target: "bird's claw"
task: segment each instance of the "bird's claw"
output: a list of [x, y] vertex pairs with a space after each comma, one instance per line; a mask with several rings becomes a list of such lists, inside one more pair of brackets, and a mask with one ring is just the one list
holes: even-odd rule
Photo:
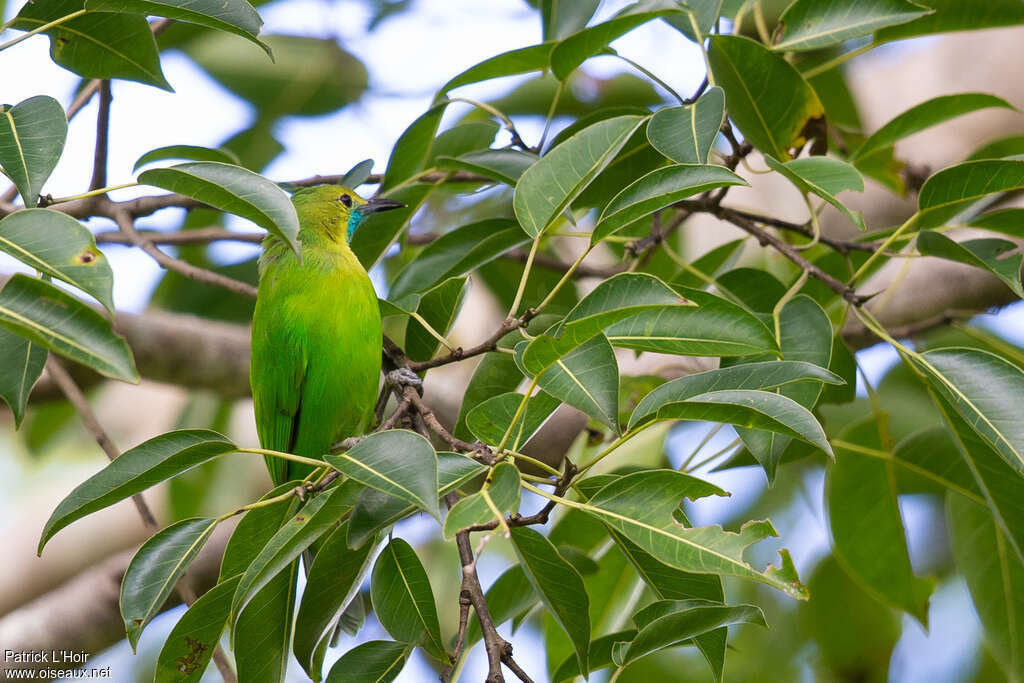
[[390, 386], [398, 388], [409, 386], [420, 390], [423, 384], [422, 379], [414, 372], [407, 368], [398, 368], [387, 373], [386, 380]]

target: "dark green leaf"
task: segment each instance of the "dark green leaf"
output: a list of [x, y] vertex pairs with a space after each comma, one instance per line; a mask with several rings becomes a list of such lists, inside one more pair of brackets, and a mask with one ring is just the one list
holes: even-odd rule
[[720, 368], [690, 375], [676, 379], [661, 385], [643, 398], [631, 415], [628, 427], [632, 429], [649, 417], [656, 414], [661, 407], [668, 404], [683, 401], [706, 392], [727, 389], [770, 389], [795, 382], [841, 384], [842, 380], [836, 375], [812, 363], [797, 361], [765, 361]]
[[517, 510], [519, 505], [521, 486], [519, 471], [515, 465], [504, 461], [490, 471], [480, 491], [461, 500], [451, 508], [444, 522], [444, 537], [451, 540], [459, 530], [475, 525], [486, 523], [495, 520], [495, 514], [485, 498], [485, 494], [496, 509], [503, 515], [508, 512]]
[[1019, 558], [1008, 546], [1007, 539], [986, 508], [963, 497], [949, 494], [946, 501], [947, 517], [956, 564], [966, 580], [976, 612], [984, 628], [985, 639], [1010, 681], [1024, 666], [1024, 565]]
[[208, 430], [179, 430], [157, 436], [125, 452], [99, 472], [75, 488], [57, 507], [44, 527], [38, 549], [40, 553], [48, 540], [58, 531], [74, 521], [129, 497], [212, 458], [237, 450], [235, 445], [219, 434]]
[[[374, 489], [366, 489], [359, 498], [351, 514], [349, 521], [348, 544], [350, 548], [357, 548], [364, 544], [372, 534], [416, 512], [417, 508], [403, 500]], [[449, 452], [438, 452], [439, 498], [463, 486], [474, 479], [485, 471], [484, 466], [461, 454]]]
[[1024, 7], [1015, 0], [987, 0], [981, 3], [967, 2], [960, 0], [915, 0], [915, 4], [934, 10], [934, 13], [907, 23], [882, 29], [875, 34], [875, 43], [881, 43], [923, 35], [953, 31], [962, 31], [1009, 25], [1016, 25], [1024, 22]]
[[717, 85], [725, 90], [728, 114], [749, 142], [766, 154], [782, 161], [790, 159], [789, 149], [803, 145], [807, 127], [824, 116], [824, 109], [816, 94], [799, 73], [782, 56], [772, 52], [761, 44], [744, 37], [719, 35], [710, 37], [709, 63]]
[[576, 0], [572, 2], [565, 2], [561, 0], [541, 0], [542, 32], [544, 41], [560, 40], [584, 28], [600, 4], [600, 0]]
[[976, 201], [990, 194], [1020, 189], [1024, 184], [1024, 160], [981, 160], [962, 163], [942, 170], [929, 177], [922, 187], [918, 197], [919, 215], [917, 226], [922, 229], [940, 226]]
[[597, 54], [605, 49], [609, 43], [639, 26], [656, 18], [681, 13], [683, 8], [671, 0], [645, 0], [628, 6], [609, 20], [574, 33], [557, 44], [552, 51], [550, 57], [552, 73], [560, 80], [564, 80], [588, 58]]
[[533, 585], [549, 612], [573, 643], [581, 671], [589, 671], [588, 659], [591, 628], [588, 615], [589, 599], [580, 575], [557, 551], [548, 539], [527, 526], [510, 528], [512, 544], [528, 579]]
[[[236, 576], [240, 577], [279, 529], [296, 513], [302, 502], [296, 495], [247, 511], [232, 533], [224, 552], [218, 581], [224, 582]], [[280, 496], [286, 492], [293, 491], [301, 482], [291, 481], [276, 487], [262, 497], [261, 502]]]
[[405, 268], [399, 273], [389, 291], [389, 298], [396, 300], [410, 293], [425, 291], [437, 283], [452, 277], [464, 275], [504, 253], [529, 241], [515, 220], [497, 218], [484, 220], [464, 226], [443, 235], [429, 245]]
[[746, 181], [722, 166], [701, 164], [679, 164], [656, 169], [640, 178], [624, 189], [606, 205], [592, 234], [591, 242], [596, 243], [635, 221], [680, 200], [711, 189], [735, 185], [747, 185]]
[[537, 156], [529, 152], [511, 149], [488, 149], [463, 154], [457, 157], [439, 156], [436, 161], [436, 165], [443, 170], [461, 170], [482, 175], [514, 187], [526, 169], [538, 160]]
[[[915, 577], [910, 563], [905, 532], [898, 504], [892, 463], [888, 460], [861, 456], [838, 447], [839, 453], [836, 461], [828, 467], [826, 481], [826, 502], [835, 556], [858, 583], [872, 595], [886, 604], [905, 611], [927, 626], [930, 582]], [[880, 445], [876, 426], [873, 421], [865, 421], [845, 431], [842, 439], [877, 450]]]
[[929, 9], [903, 0], [798, 0], [788, 7], [779, 19], [779, 24], [773, 37], [773, 49], [784, 51], [816, 50], [866, 35], [883, 28], [905, 23], [929, 14]]
[[327, 463], [345, 475], [368, 486], [422, 508], [439, 520], [438, 493], [438, 461], [434, 449], [424, 437], [407, 430], [390, 430], [372, 434], [345, 453], [325, 456]]
[[19, 273], [11, 277], [0, 292], [0, 325], [26, 338], [36, 344], [93, 369], [108, 377], [130, 382], [138, 382], [138, 375], [130, 350], [124, 340], [112, 330], [110, 322], [98, 312], [89, 307], [79, 300], [48, 282]]
[[276, 576], [250, 600], [248, 606], [240, 615], [232, 631], [232, 649], [237, 652], [246, 652], [246, 656], [235, 659], [239, 681], [278, 683], [285, 679], [290, 657], [290, 646], [297, 588], [298, 562], [294, 561]]
[[969, 223], [971, 226], [1005, 234], [1017, 238], [1024, 238], [1024, 208], [1008, 208], [1000, 210], [993, 211], [971, 219]]
[[257, 174], [240, 167], [217, 162], [193, 162], [165, 168], [145, 171], [139, 175], [138, 182], [186, 195], [220, 210], [248, 219], [288, 243], [298, 253], [297, 237], [299, 226], [294, 206], [286, 194], [274, 183]]
[[27, 99], [12, 107], [0, 104], [0, 167], [16, 185], [26, 207], [35, 207], [43, 186], [55, 167], [63, 150], [67, 134], [67, 120], [62, 106], [53, 98], [41, 95]]
[[159, 16], [192, 23], [235, 34], [251, 40], [269, 51], [256, 37], [263, 23], [259, 15], [246, 0], [86, 0], [85, 8], [91, 11], [126, 13]]
[[361, 489], [355, 482], [348, 480], [342, 484], [326, 491], [309, 501], [274, 534], [245, 570], [232, 601], [232, 621], [242, 612], [253, 598], [258, 593], [297, 559], [299, 555], [336, 523], [352, 508]]
[[113, 313], [112, 295], [113, 273], [104, 254], [98, 250], [92, 233], [76, 220], [63, 213], [47, 209], [28, 209], [13, 213], [0, 220], [0, 250], [4, 251], [36, 270], [69, 283], [91, 295]]
[[549, 56], [554, 43], [546, 43], [537, 45], [511, 50], [486, 59], [455, 76], [439, 89], [435, 101], [447, 94], [448, 91], [461, 86], [500, 77], [544, 70], [549, 64]]
[[718, 134], [725, 116], [725, 93], [720, 87], [712, 87], [692, 105], [668, 107], [661, 109], [654, 114], [647, 127], [647, 136], [652, 146], [671, 160], [681, 164], [706, 164], [711, 149]]
[[610, 162], [646, 119], [640, 116], [620, 116], [598, 122], [584, 129], [553, 149], [523, 173], [515, 189], [514, 206], [516, 216], [526, 232], [533, 237], [539, 236], [558, 218], [565, 209]]
[[[470, 287], [470, 281], [467, 276], [450, 278], [423, 294], [417, 308], [417, 313], [437, 332], [443, 336], [449, 332], [457, 317]], [[439, 348], [441, 343], [416, 320], [408, 319], [406, 328], [405, 351], [413, 361], [426, 361], [433, 357]]]
[[216, 527], [217, 520], [210, 518], [192, 518], [177, 522], [155, 534], [140, 547], [129, 564], [122, 581], [120, 597], [120, 611], [133, 652], [146, 625], [161, 609], [180, 578], [197, 555]]
[[742, 307], [718, 296], [698, 290], [683, 288], [676, 288], [681, 295], [699, 305], [695, 307], [676, 306], [657, 311], [645, 312], [607, 327], [604, 332], [614, 346], [659, 353], [707, 356], [738, 356], [766, 352], [777, 353], [776, 341], [771, 333], [758, 318]]
[[238, 157], [231, 151], [221, 148], [212, 148], [189, 145], [171, 145], [152, 150], [142, 155], [134, 164], [132, 172], [136, 172], [139, 168], [150, 163], [171, 159], [181, 159], [195, 161], [214, 161], [237, 165], [241, 165]]
[[804, 193], [813, 193], [824, 199], [849, 218], [859, 230], [867, 230], [861, 214], [846, 207], [836, 196], [839, 192], [846, 191], [864, 192], [863, 178], [856, 168], [840, 160], [822, 156], [812, 156], [781, 163], [770, 157], [766, 157], [765, 161], [769, 167], [783, 175]]
[[988, 271], [1000, 279], [1019, 297], [1024, 298], [1024, 289], [1021, 285], [1021, 266], [1024, 261], [1024, 255], [1017, 253], [1009, 253], [1019, 249], [1019, 244], [1007, 240], [990, 238], [966, 240], [962, 242], [957, 242], [938, 232], [926, 231], [919, 234], [916, 243], [920, 253], [974, 266]]
[[47, 357], [46, 350], [30, 342], [25, 338], [0, 326], [0, 358], [5, 359], [0, 366], [0, 396], [8, 405], [13, 415], [16, 428], [20, 427], [31, 390], [43, 371]]
[[379, 189], [380, 193], [387, 193], [409, 180], [417, 173], [423, 169], [430, 152], [441, 118], [448, 104], [447, 100], [434, 105], [410, 124], [393, 146], [383, 180]]
[[645, 624], [630, 644], [623, 657], [622, 667], [658, 650], [720, 628], [735, 624], [750, 623], [767, 627], [762, 611], [754, 605], [722, 605], [706, 604], [676, 611], [671, 611]]
[[985, 159], [993, 159], [1002, 158], [1024, 154], [1024, 135], [1013, 135], [999, 138], [998, 138], [981, 146], [964, 159], [966, 161]]
[[986, 93], [965, 93], [936, 97], [917, 105], [895, 117], [868, 138], [856, 151], [853, 156], [853, 160], [868, 156], [889, 146], [901, 139], [942, 122], [981, 109], [996, 107], [1014, 109], [1014, 107], [1001, 98]]
[[[488, 399], [469, 412], [466, 419], [467, 427], [474, 436], [484, 443], [497, 446], [512, 423], [524, 396], [515, 392], [509, 392]], [[533, 437], [561, 403], [542, 391], [528, 399], [525, 410], [514, 428], [506, 445], [510, 450], [517, 451]]]
[[515, 390], [523, 379], [523, 375], [511, 354], [493, 352], [485, 354], [475, 369], [463, 395], [457, 422], [453, 433], [460, 439], [472, 439], [472, 434], [466, 424], [467, 417], [470, 411], [490, 398]]
[[429, 154], [425, 162], [426, 166], [434, 166], [438, 157], [456, 157], [472, 152], [486, 151], [493, 142], [500, 127], [497, 122], [489, 120], [483, 121], [470, 121], [456, 125], [439, 134], [432, 143]]
[[420, 644], [426, 636], [424, 648], [437, 659], [447, 662], [448, 656], [441, 639], [435, 600], [427, 574], [413, 548], [401, 538], [394, 538], [382, 551], [374, 566], [371, 581], [371, 597], [376, 615], [381, 624], [395, 640], [411, 644]]
[[211, 659], [229, 617], [231, 599], [240, 577], [236, 576], [219, 583], [204, 594], [185, 612], [171, 631], [161, 650], [156, 663], [155, 683], [199, 683]]
[[[971, 470], [959, 451], [955, 442], [947, 428], [937, 425], [915, 432], [902, 440], [894, 447], [891, 458], [901, 471], [897, 471], [897, 483], [900, 493], [913, 493], [925, 491], [943, 494], [946, 489], [971, 498], [981, 503], [985, 503]], [[873, 456], [888, 457], [888, 453], [880, 452]], [[988, 449], [992, 457], [998, 457]]]
[[350, 550], [347, 543], [349, 528], [348, 522], [344, 522], [332, 532], [318, 549], [307, 577], [306, 585], [301, 598], [296, 619], [293, 646], [296, 657], [307, 674], [314, 680], [320, 680], [323, 650], [342, 613], [354, 599], [358, 600], [360, 587], [371, 567], [372, 553], [377, 544], [377, 536], [372, 536], [359, 548]]
[[345, 187], [352, 188], [357, 188], [368, 180], [372, 172], [374, 163], [372, 159], [365, 159], [354, 166], [346, 173], [339, 184]]
[[396, 678], [404, 667], [407, 658], [412, 648], [409, 644], [378, 640], [363, 643], [346, 652], [333, 666], [327, 678], [327, 683], [388, 683]]
[[722, 9], [723, 0], [691, 0], [683, 6], [687, 12], [683, 15], [670, 15], [663, 18], [665, 22], [677, 29], [695, 43], [703, 44], [705, 38], [709, 35], [716, 24]]
[[[85, 78], [123, 78], [155, 86], [167, 90], [172, 90], [162, 74], [157, 46], [152, 32], [144, 16], [101, 12], [89, 12], [45, 31], [51, 42], [50, 55], [54, 62]], [[82, 0], [29, 0], [21, 9], [11, 28], [30, 31], [84, 8]]]

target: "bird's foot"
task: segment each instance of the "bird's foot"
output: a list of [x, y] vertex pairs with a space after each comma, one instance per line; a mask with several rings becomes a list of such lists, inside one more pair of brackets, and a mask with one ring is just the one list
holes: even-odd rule
[[408, 386], [421, 391], [423, 383], [421, 378], [414, 372], [407, 368], [398, 368], [387, 373], [385, 377], [387, 383], [394, 388], [402, 388]]

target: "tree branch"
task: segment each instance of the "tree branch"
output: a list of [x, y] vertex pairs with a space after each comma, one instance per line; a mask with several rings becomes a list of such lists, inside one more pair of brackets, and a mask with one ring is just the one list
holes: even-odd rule
[[110, 81], [105, 79], [100, 81], [99, 88], [100, 95], [97, 116], [97, 128], [95, 144], [93, 171], [89, 187], [90, 191], [96, 190], [105, 187], [107, 183], [107, 171], [109, 140], [110, 114], [112, 95]]

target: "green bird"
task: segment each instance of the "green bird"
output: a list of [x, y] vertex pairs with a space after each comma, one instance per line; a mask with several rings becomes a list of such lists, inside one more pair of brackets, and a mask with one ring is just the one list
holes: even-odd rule
[[[364, 433], [372, 420], [381, 370], [382, 332], [377, 298], [368, 274], [348, 245], [361, 220], [371, 213], [402, 207], [402, 203], [383, 199], [364, 200], [347, 187], [323, 185], [297, 191], [292, 198], [300, 223], [301, 260], [281, 238], [268, 234], [259, 263], [259, 288], [253, 320], [250, 376], [258, 435], [262, 447], [320, 460], [337, 440]], [[305, 477], [313, 468], [268, 455], [267, 463], [274, 485]]]

